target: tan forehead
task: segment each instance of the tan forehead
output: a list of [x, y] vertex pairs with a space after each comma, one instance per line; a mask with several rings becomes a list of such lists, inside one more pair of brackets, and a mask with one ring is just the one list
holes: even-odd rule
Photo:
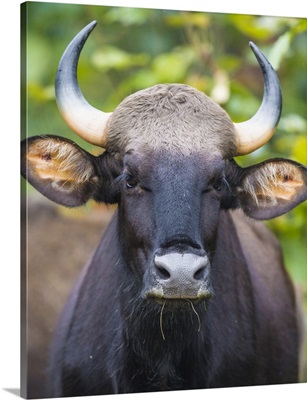
[[233, 123], [223, 109], [202, 93], [186, 85], [158, 85], [152, 88], [138, 92], [124, 100], [117, 108], [113, 114], [108, 135], [110, 144], [110, 150], [119, 151], [141, 149], [148, 149], [153, 150], [166, 148], [186, 154], [195, 151], [208, 150], [222, 154], [235, 151], [235, 137]]

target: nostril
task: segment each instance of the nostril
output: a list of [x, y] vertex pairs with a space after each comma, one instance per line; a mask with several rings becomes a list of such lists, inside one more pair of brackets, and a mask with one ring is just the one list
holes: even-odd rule
[[194, 276], [193, 276], [195, 280], [202, 280], [204, 277], [205, 266], [204, 266], [200, 268], [194, 273]]
[[170, 274], [166, 269], [161, 266], [156, 265], [157, 270], [157, 274], [161, 279], [166, 280], [170, 279], [171, 275]]
[[164, 285], [175, 285], [179, 286], [194, 285], [199, 285], [201, 280], [205, 280], [209, 272], [208, 265], [208, 256], [199, 256], [192, 253], [169, 253], [162, 256], [155, 255], [152, 272], [156, 279], [161, 281], [160, 283]]

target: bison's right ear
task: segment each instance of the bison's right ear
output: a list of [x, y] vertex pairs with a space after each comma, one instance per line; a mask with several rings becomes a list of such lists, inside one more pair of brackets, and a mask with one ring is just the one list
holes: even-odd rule
[[82, 205], [95, 195], [100, 184], [100, 179], [96, 162], [96, 158], [82, 149], [73, 142], [67, 139], [54, 136], [37, 136], [24, 140], [21, 144], [21, 173], [36, 189], [51, 200], [62, 205], [73, 207]]

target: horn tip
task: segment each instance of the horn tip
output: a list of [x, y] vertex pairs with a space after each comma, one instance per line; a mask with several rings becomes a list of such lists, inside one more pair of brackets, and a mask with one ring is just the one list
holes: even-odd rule
[[97, 23], [97, 22], [98, 21], [94, 20], [88, 24], [85, 28], [85, 30], [89, 31], [90, 32], [96, 27]]
[[254, 42], [250, 41], [249, 40], [249, 45], [252, 50], [254, 53], [258, 51], [259, 51], [259, 49]]

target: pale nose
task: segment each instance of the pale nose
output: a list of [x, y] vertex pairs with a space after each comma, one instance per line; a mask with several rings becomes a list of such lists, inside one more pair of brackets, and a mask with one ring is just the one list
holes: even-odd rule
[[182, 254], [178, 253], [170, 253], [165, 255], [159, 256], [155, 256], [154, 261], [157, 276], [161, 282], [163, 281], [166, 283], [177, 283], [177, 285], [181, 283], [184, 285], [190, 284], [194, 284], [201, 280], [206, 278], [206, 267], [208, 264], [208, 256], [200, 256], [190, 253], [186, 253]]

